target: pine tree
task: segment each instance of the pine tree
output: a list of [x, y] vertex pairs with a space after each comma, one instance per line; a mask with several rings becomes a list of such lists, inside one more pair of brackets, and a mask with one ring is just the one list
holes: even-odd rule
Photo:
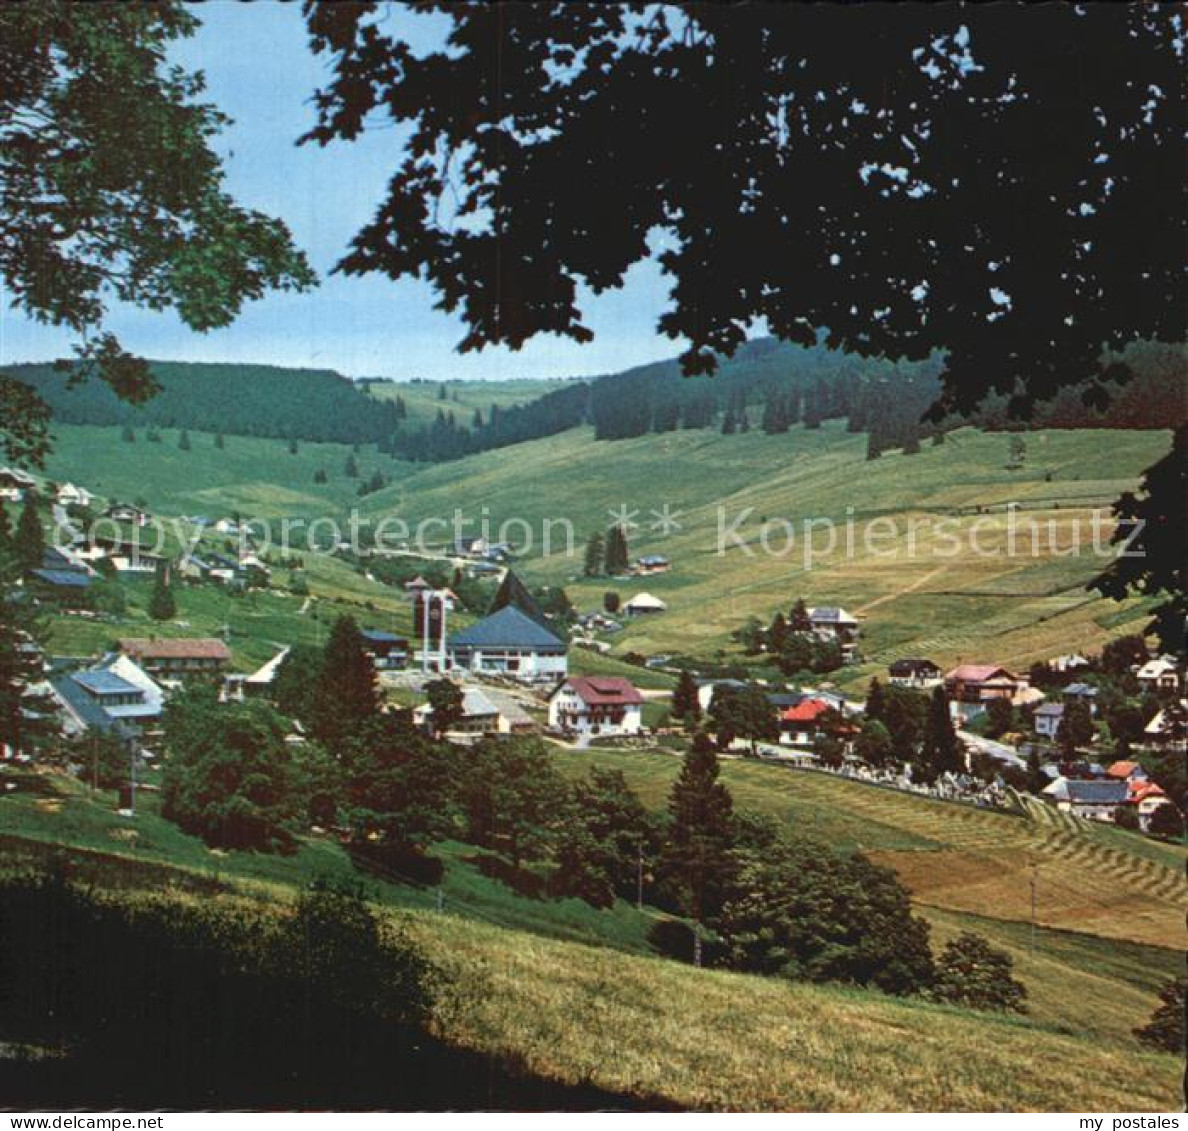
[[735, 433], [736, 429], [736, 420], [733, 407], [729, 406], [726, 410], [721, 429], [721, 434], [726, 435], [731, 435]]
[[28, 490], [26, 494], [14, 537], [14, 549], [18, 566], [22, 572], [26, 573], [42, 567], [45, 553], [45, 538], [38, 510], [38, 499], [34, 490]]
[[36, 741], [56, 731], [56, 707], [50, 696], [32, 690], [46, 679], [42, 654], [37, 646], [44, 631], [33, 602], [21, 598], [15, 584], [17, 579], [16, 564], [12, 556], [0, 550], [0, 754], [28, 752]]
[[700, 923], [720, 909], [734, 871], [733, 851], [734, 845], [733, 803], [729, 792], [719, 780], [719, 762], [713, 742], [700, 731], [695, 737], [669, 794], [670, 832], [661, 859], [661, 870], [677, 891], [685, 911]]
[[298, 454], [298, 444], [296, 439], [290, 439], [288, 443], [288, 450], [289, 454], [294, 455]]
[[135, 443], [135, 433], [131, 426], [124, 426], [121, 433], [121, 438], [123, 442], [130, 443]]
[[952, 722], [948, 698], [943, 687], [936, 687], [930, 699], [921, 752], [921, 762], [933, 775], [964, 772], [966, 767], [961, 745]]
[[806, 604], [803, 598], [798, 598], [792, 608], [789, 618], [789, 630], [794, 633], [806, 633], [812, 631], [812, 625]]
[[867, 719], [881, 721], [884, 717], [886, 706], [886, 692], [877, 677], [872, 677], [869, 687], [865, 707], [865, 715]]
[[326, 471], [320, 468], [315, 471], [313, 478], [313, 482], [316, 484], [323, 484], [327, 483], [328, 479]]
[[216, 434], [214, 441], [214, 445], [216, 449], [221, 450], [225, 449], [225, 438], [223, 433], [221, 432]]
[[676, 687], [673, 692], [671, 713], [674, 717], [692, 722], [700, 719], [701, 711], [697, 684], [691, 672], [687, 670], [681, 670]]
[[476, 407], [473, 414], [472, 425], [476, 431], [482, 428], [484, 424], [482, 414], [480, 409]]
[[350, 478], [358, 478], [359, 472], [357, 461], [354, 455], [350, 454], [345, 461], [344, 470], [344, 474]]
[[595, 532], [590, 537], [586, 545], [584, 567], [583, 571], [585, 576], [589, 577], [598, 576], [603, 572], [606, 544], [602, 534]]
[[162, 621], [171, 620], [175, 617], [177, 612], [176, 603], [170, 582], [170, 568], [168, 564], [162, 563], [156, 571], [154, 582], [154, 588], [149, 601], [148, 610], [150, 616], [155, 620]]
[[607, 574], [611, 576], [617, 576], [627, 573], [629, 569], [629, 549], [625, 530], [619, 524], [610, 528], [607, 532], [604, 560], [604, 567]]
[[189, 435], [187, 431], [184, 428], [179, 435], [178, 446], [179, 450], [186, 451], [191, 451], [191, 443]]
[[777, 612], [768, 631], [767, 637], [769, 650], [776, 655], [782, 653], [789, 637], [789, 628], [787, 620], [782, 612]]
[[539, 603], [513, 571], [508, 569], [505, 574], [488, 610], [488, 615], [510, 606], [516, 608], [539, 623], [546, 623], [546, 618]]
[[381, 703], [373, 662], [365, 650], [363, 638], [355, 620], [344, 614], [338, 618], [333, 626], [323, 654], [322, 672], [315, 698], [313, 728], [315, 736], [334, 754], [341, 752], [344, 743], [364, 725], [380, 713]]

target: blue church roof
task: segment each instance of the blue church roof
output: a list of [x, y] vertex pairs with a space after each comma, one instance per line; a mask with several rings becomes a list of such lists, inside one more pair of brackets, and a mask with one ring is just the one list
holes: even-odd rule
[[543, 651], [565, 651], [566, 645], [562, 639], [514, 606], [508, 605], [487, 617], [451, 636], [449, 646], [468, 648], [513, 648]]

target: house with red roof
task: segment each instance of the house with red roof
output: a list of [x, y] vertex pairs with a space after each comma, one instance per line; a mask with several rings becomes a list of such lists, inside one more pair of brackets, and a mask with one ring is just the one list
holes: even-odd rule
[[825, 699], [810, 696], [803, 699], [798, 703], [781, 711], [779, 717], [779, 740], [781, 744], [805, 747], [812, 747], [826, 715], [831, 712], [836, 713], [836, 706]]
[[119, 641], [119, 651], [128, 656], [154, 677], [180, 677], [194, 675], [218, 675], [230, 663], [231, 653], [225, 642], [216, 638], [126, 638]]
[[612, 736], [635, 735], [641, 731], [643, 697], [637, 688], [625, 677], [593, 676], [572, 676], [559, 683], [550, 696], [548, 706], [548, 724], [553, 729], [577, 732], [583, 735]]

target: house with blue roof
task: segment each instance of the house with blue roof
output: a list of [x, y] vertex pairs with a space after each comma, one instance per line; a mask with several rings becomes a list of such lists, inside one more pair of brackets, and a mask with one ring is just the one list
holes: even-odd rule
[[470, 626], [453, 633], [449, 638], [447, 648], [450, 667], [482, 674], [503, 675], [526, 682], [556, 682], [568, 675], [567, 642], [549, 628], [510, 603]]
[[163, 694], [142, 671], [121, 673], [109, 667], [100, 667], [77, 671], [66, 671], [50, 679], [50, 688], [58, 704], [63, 734], [70, 738], [89, 732], [109, 734], [130, 745], [134, 744], [159, 721], [163, 706]]

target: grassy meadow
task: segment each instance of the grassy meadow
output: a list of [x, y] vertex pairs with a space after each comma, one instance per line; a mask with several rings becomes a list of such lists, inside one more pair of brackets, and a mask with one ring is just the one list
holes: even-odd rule
[[[577, 901], [526, 899], [482, 875], [470, 861], [468, 846], [445, 844], [436, 850], [446, 864], [441, 912], [434, 893], [369, 874], [364, 880], [380, 907], [397, 916], [458, 987], [438, 1002], [432, 1028], [452, 1044], [507, 1059], [547, 1078], [659, 1098], [685, 1107], [775, 1110], [1067, 1110], [1070, 1090], [1083, 1110], [1171, 1110], [1178, 1104], [1178, 1061], [1140, 1049], [1129, 1031], [1150, 1016], [1158, 986], [1179, 967], [1179, 951], [1138, 940], [1130, 908], [1118, 904], [1119, 938], [1055, 927], [1044, 911], [1036, 933], [987, 901], [981, 914], [942, 906], [917, 893], [918, 909], [930, 922], [938, 945], [961, 929], [976, 929], [1011, 954], [1031, 997], [1027, 1017], [984, 1014], [838, 986], [814, 986], [717, 971], [698, 971], [650, 954], [644, 936], [655, 912], [621, 902], [601, 913]], [[306, 838], [289, 857], [213, 852], [157, 816], [155, 794], [142, 791], [135, 821], [118, 817], [112, 799], [59, 776], [28, 776], [38, 788], [0, 795], [0, 840], [8, 870], [66, 846], [79, 873], [134, 899], [140, 890], [166, 891], [168, 898], [283, 901], [314, 876], [351, 876], [352, 867], [340, 847], [325, 838]], [[741, 806], [762, 807], [793, 824], [824, 834], [831, 828], [848, 841], [931, 855], [940, 868], [951, 845], [990, 856], [1023, 834], [1026, 820], [973, 812], [970, 828], [951, 807], [903, 796], [868, 833], [850, 795], [801, 796], [807, 774], [727, 761], [723, 774]], [[655, 803], [676, 759], [602, 751], [557, 755], [564, 771], [575, 772], [594, 758], [619, 767]], [[218, 884], [222, 894], [189, 895], [196, 881]], [[847, 787], [884, 801], [882, 792], [855, 784]]]
[[[1141, 471], [1166, 450], [1169, 435], [1159, 432], [1045, 431], [1029, 433], [1023, 467], [1007, 469], [1007, 436], [964, 429], [910, 457], [895, 452], [867, 462], [864, 439], [833, 420], [814, 432], [798, 426], [781, 436], [678, 432], [600, 443], [585, 429], [439, 465], [409, 465], [364, 448], [357, 457], [363, 478], [379, 468], [394, 481], [382, 491], [359, 500], [356, 481], [343, 475], [348, 446], [302, 444], [293, 456], [283, 441], [228, 437], [226, 450], [214, 449], [212, 436], [191, 435], [192, 451], [180, 452], [170, 432], [160, 444], [124, 444], [115, 429], [62, 427], [48, 473], [120, 498], [143, 497], [163, 514], [203, 513], [212, 517], [236, 509], [264, 517], [342, 515], [355, 504], [371, 519], [398, 515], [410, 524], [462, 510], [472, 533], [485, 513], [495, 534], [508, 518], [526, 521], [536, 541], [518, 566], [532, 581], [564, 584], [579, 609], [596, 609], [609, 588], [627, 598], [644, 588], [669, 603], [667, 612], [634, 621], [612, 639], [614, 651], [669, 652], [738, 658], [730, 635], [752, 614], [766, 620], [796, 599], [845, 606], [863, 621], [864, 663], [845, 670], [844, 681], [857, 686], [898, 656], [925, 655], [942, 664], [984, 658], [1024, 668], [1034, 660], [1072, 650], [1098, 650], [1104, 641], [1145, 624], [1146, 603], [1104, 601], [1083, 588], [1105, 561], [1092, 553], [1092, 512], [1136, 485]], [[621, 506], [637, 512], [631, 553], [662, 552], [675, 563], [671, 573], [642, 579], [581, 578], [583, 542]], [[806, 563], [804, 520], [825, 518], [840, 524], [832, 552], [820, 525]], [[649, 528], [666, 505], [681, 527], [666, 536]], [[1019, 503], [1014, 555], [1008, 553], [1007, 503]], [[553, 554], [538, 555], [544, 521], [551, 520]], [[718, 553], [719, 522], [738, 536]], [[436, 385], [398, 386], [436, 397]], [[318, 468], [328, 470], [328, 484], [312, 482]], [[524, 544], [521, 528], [507, 529], [512, 542]], [[1111, 526], [1105, 513], [1099, 521], [1102, 542]], [[787, 549], [785, 522], [791, 523], [795, 542]], [[853, 525], [853, 552], [847, 550], [847, 521]], [[1082, 553], [1069, 554], [1079, 530]], [[439, 527], [434, 545], [447, 544]]]
[[[751, 614], [766, 619], [801, 595], [811, 604], [842, 604], [862, 619], [867, 663], [845, 673], [857, 683], [898, 656], [925, 655], [940, 663], [985, 658], [1025, 667], [1032, 661], [1073, 649], [1097, 650], [1106, 639], [1144, 624], [1145, 606], [1102, 601], [1083, 589], [1105, 560], [1092, 554], [1092, 507], [1107, 508], [1168, 446], [1167, 434], [1148, 432], [1047, 431], [1027, 435], [1028, 454], [1021, 469], [1006, 468], [1008, 436], [963, 429], [912, 457], [893, 452], [868, 463], [865, 437], [847, 434], [841, 422], [828, 422], [816, 432], [797, 427], [785, 436], [677, 432], [603, 444], [583, 430], [418, 471], [408, 483], [365, 500], [368, 510], [393, 509], [412, 521], [459, 507], [476, 518], [485, 506], [494, 531], [508, 517], [524, 518], [539, 536], [544, 521], [551, 518], [554, 545], [564, 547], [562, 518], [573, 524], [574, 556], [529, 557], [524, 568], [532, 579], [564, 584], [579, 608], [598, 608], [607, 588], [627, 598], [644, 589], [669, 603], [667, 612], [632, 622], [614, 640], [615, 651], [682, 652], [706, 657], [732, 651], [731, 633]], [[644, 527], [631, 535], [631, 553], [662, 552], [674, 562], [669, 574], [639, 579], [581, 578], [583, 541], [625, 503]], [[841, 523], [832, 553], [819, 526], [807, 565], [802, 536], [806, 518]], [[1020, 503], [1014, 555], [1007, 556], [1007, 503]], [[719, 507], [727, 530], [738, 515], [747, 516], [734, 529], [745, 547], [730, 541], [719, 554]], [[649, 528], [667, 505], [682, 527], [666, 536]], [[763, 523], [792, 522], [795, 542], [787, 553], [785, 527], [771, 525], [767, 553], [760, 542]], [[1082, 554], [1067, 554], [1079, 524]], [[853, 553], [847, 551], [846, 521], [853, 522]], [[1112, 527], [1102, 515], [1101, 542]], [[1034, 541], [1025, 521], [1037, 522]]]
[[505, 409], [529, 402], [566, 384], [566, 378], [546, 380], [526, 378], [511, 378], [503, 380], [450, 380], [445, 383], [447, 399], [440, 399], [441, 382], [426, 381], [386, 383], [371, 386], [372, 394], [378, 399], [395, 400], [398, 396], [404, 400], [407, 410], [406, 427], [413, 429], [431, 424], [438, 410], [453, 412], [460, 425], [470, 427], [475, 409], [479, 409], [485, 422], [493, 404]]

